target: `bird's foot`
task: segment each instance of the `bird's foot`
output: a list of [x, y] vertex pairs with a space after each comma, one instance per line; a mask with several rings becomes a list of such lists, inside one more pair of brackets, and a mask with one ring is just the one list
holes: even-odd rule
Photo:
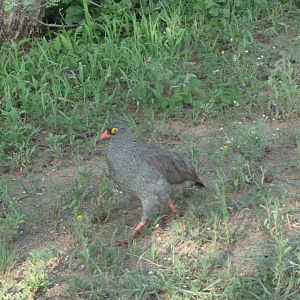
[[140, 222], [134, 229], [131, 233], [127, 241], [121, 241], [117, 242], [112, 246], [117, 247], [125, 247], [129, 248], [131, 245], [134, 239], [140, 232], [147, 222], [145, 221], [140, 221]]
[[178, 216], [178, 211], [173, 201], [171, 199], [168, 203], [168, 205], [172, 213], [172, 218], [177, 218]]
[[166, 224], [170, 224], [173, 220], [177, 218], [178, 216], [174, 214], [172, 214], [163, 218], [163, 224], [168, 225]]
[[164, 224], [168, 224], [170, 223], [179, 216], [178, 213], [177, 209], [173, 201], [171, 199], [168, 203], [168, 205], [171, 211], [171, 215], [168, 216], [164, 218], [163, 219]]
[[112, 247], [121, 247], [128, 248], [128, 240], [123, 240], [125, 241], [118, 241], [112, 245], [114, 246]]

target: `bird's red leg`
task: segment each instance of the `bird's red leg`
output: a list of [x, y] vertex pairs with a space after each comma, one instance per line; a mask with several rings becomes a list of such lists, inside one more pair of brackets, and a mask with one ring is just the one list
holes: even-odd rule
[[125, 246], [129, 247], [131, 244], [133, 240], [140, 232], [147, 222], [145, 221], [140, 221], [138, 225], [134, 228], [129, 237], [128, 240], [124, 241], [120, 241], [115, 243], [114, 246], [115, 247]]
[[171, 200], [169, 200], [168, 203], [168, 205], [172, 213], [173, 214], [165, 218], [164, 219], [164, 223], [166, 224], [170, 223], [173, 219], [178, 217], [178, 214], [177, 209], [173, 201]]
[[138, 225], [134, 228], [130, 235], [128, 239], [128, 247], [130, 246], [133, 240], [140, 232], [147, 222], [145, 221], [140, 221]]
[[171, 200], [169, 200], [168, 205], [173, 215], [177, 217], [178, 215], [177, 209], [173, 201]]

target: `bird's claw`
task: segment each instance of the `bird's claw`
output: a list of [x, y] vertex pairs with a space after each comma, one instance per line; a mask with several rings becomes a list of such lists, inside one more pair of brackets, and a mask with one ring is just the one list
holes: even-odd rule
[[118, 241], [112, 245], [114, 246], [112, 247], [120, 247], [129, 248], [130, 244], [129, 240], [125, 240], [123, 241]]
[[164, 224], [168, 224], [172, 222], [174, 219], [178, 218], [178, 214], [172, 213], [172, 214], [164, 218], [163, 219]]

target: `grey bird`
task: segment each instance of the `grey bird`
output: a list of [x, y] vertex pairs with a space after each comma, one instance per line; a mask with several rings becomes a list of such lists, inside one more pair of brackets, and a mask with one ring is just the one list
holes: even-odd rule
[[205, 187], [197, 175], [195, 169], [189, 160], [185, 156], [172, 151], [167, 150], [153, 144], [135, 141], [131, 130], [124, 122], [113, 122], [107, 126], [100, 138], [100, 141], [111, 138], [107, 153], [107, 163], [110, 176], [119, 186], [123, 190], [128, 192], [138, 198], [142, 202], [143, 213], [139, 224], [134, 228], [129, 237], [128, 242], [128, 246], [132, 243], [133, 239], [137, 236], [155, 210], [164, 203], [168, 203], [169, 207], [174, 215], [177, 215], [177, 211], [173, 201], [175, 195], [185, 188], [195, 185], [201, 187]]

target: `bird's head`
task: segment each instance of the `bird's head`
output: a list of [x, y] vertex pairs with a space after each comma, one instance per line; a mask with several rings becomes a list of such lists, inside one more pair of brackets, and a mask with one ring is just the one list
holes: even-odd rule
[[118, 136], [127, 133], [131, 133], [130, 129], [128, 127], [125, 123], [121, 122], [113, 122], [108, 125], [102, 134], [100, 138], [100, 141], [111, 138], [113, 136]]

